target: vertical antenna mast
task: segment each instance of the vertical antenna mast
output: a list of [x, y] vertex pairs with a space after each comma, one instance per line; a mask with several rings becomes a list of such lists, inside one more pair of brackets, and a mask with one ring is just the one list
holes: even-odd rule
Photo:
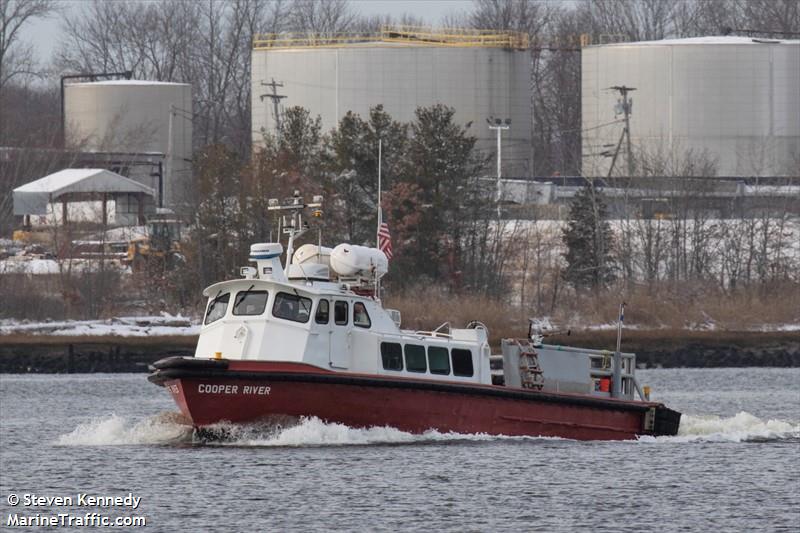
[[[382, 175], [381, 177], [382, 154], [382, 139], [379, 138], [378, 147], [378, 184], [377, 207], [378, 215], [376, 233], [376, 247], [380, 250], [380, 233], [382, 222], [381, 187], [381, 183]], [[376, 300], [380, 300], [380, 278], [377, 278], [375, 282], [375, 294], [374, 296]]]
[[377, 206], [378, 215], [376, 233], [376, 247], [380, 248], [380, 240], [379, 236], [380, 232], [380, 228], [382, 221], [381, 190], [381, 170], [382, 148], [382, 141], [383, 140], [379, 139], [378, 148], [378, 183]]
[[622, 362], [621, 351], [621, 340], [624, 317], [625, 302], [621, 302], [619, 310], [619, 315], [617, 333], [617, 337], [616, 350], [613, 358], [612, 393], [612, 397], [616, 398], [622, 396], [622, 382], [621, 378], [622, 370], [621, 366]]
[[288, 234], [288, 239], [284, 271], [288, 275], [294, 249], [295, 240], [308, 230], [309, 226], [307, 222], [303, 223], [302, 212], [307, 207], [314, 208], [313, 216], [321, 216], [321, 210], [323, 197], [319, 195], [313, 196], [312, 203], [304, 203], [299, 191], [295, 191], [292, 197], [285, 200], [283, 204], [276, 198], [268, 199], [268, 211], [282, 211], [289, 214], [279, 216], [279, 239], [281, 234]]

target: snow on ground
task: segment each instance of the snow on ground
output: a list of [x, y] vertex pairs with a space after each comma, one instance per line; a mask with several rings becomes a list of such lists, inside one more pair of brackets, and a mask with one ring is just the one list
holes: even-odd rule
[[[688, 332], [735, 331], [768, 333], [779, 332], [800, 332], [800, 323], [753, 324], [743, 328], [734, 330], [717, 324], [712, 318], [707, 316], [704, 322], [689, 322], [681, 329]], [[617, 329], [617, 322], [601, 323], [587, 323], [579, 317], [575, 317], [571, 322], [561, 322], [555, 323], [551, 317], [531, 317], [534, 330], [544, 333], [570, 329], [575, 330], [604, 331]], [[653, 325], [631, 324], [626, 322], [623, 326], [623, 331], [653, 331], [670, 329], [670, 326], [662, 325]]]
[[[46, 259], [38, 258], [30, 259], [23, 257], [14, 257], [4, 260], [0, 260], [0, 275], [5, 273], [12, 274], [45, 275], [56, 275], [61, 272], [61, 268], [65, 271], [78, 272], [82, 273], [96, 271], [99, 269], [99, 262], [85, 259], [71, 259], [71, 265], [63, 264], [60, 268], [59, 261], [52, 259]], [[108, 259], [105, 264], [106, 269], [116, 268], [122, 272], [130, 272], [129, 268], [121, 264], [119, 260]]]
[[[115, 317], [103, 320], [30, 322], [11, 319], [0, 320], [0, 336], [7, 335], [74, 336], [93, 337], [109, 336], [130, 337], [189, 336], [199, 335], [201, 326], [199, 319], [193, 319], [179, 315], [175, 316], [165, 313], [158, 316]], [[542, 317], [534, 320], [534, 329], [545, 333], [563, 329], [584, 330], [616, 330], [617, 323], [597, 324], [554, 324], [549, 317]], [[788, 323], [786, 324], [760, 324], [749, 327], [743, 331], [760, 332], [800, 332], [800, 323]], [[717, 331], [716, 324], [688, 324], [685, 331]], [[663, 328], [626, 324], [623, 330], [634, 330], [649, 331]]]
[[200, 326], [197, 321], [180, 315], [174, 316], [163, 313], [159, 316], [115, 317], [103, 320], [67, 321], [37, 322], [18, 321], [13, 319], [0, 320], [0, 336], [5, 335], [19, 334], [53, 336], [108, 336], [131, 337], [148, 337], [184, 335], [190, 336], [199, 334]]

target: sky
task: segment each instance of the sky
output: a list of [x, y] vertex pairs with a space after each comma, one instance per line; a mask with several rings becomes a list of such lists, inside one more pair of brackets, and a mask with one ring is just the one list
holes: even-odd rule
[[[354, 9], [365, 15], [389, 14], [398, 17], [406, 12], [426, 19], [430, 25], [438, 25], [446, 15], [456, 12], [469, 10], [473, 3], [469, 0], [351, 0]], [[57, 14], [46, 19], [34, 21], [23, 28], [22, 39], [27, 42], [34, 44], [39, 61], [43, 63], [49, 62], [62, 34], [60, 27], [63, 13], [70, 13], [80, 9], [80, 6], [87, 0], [58, 0], [62, 14]]]

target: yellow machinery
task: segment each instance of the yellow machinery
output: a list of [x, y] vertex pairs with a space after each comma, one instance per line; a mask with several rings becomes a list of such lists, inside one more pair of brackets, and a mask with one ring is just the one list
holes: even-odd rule
[[133, 241], [128, 245], [127, 260], [134, 271], [143, 271], [156, 264], [165, 268], [169, 269], [182, 260], [180, 241], [182, 221], [172, 213], [160, 213], [147, 218], [147, 237]]

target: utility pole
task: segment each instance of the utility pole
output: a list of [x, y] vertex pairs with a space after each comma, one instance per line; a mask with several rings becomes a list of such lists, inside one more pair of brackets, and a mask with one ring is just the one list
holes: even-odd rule
[[[630, 129], [630, 116], [632, 108], [632, 98], [628, 99], [628, 93], [637, 89], [623, 85], [609, 87], [609, 90], [614, 90], [619, 92], [622, 98], [615, 107], [615, 114], [623, 113], [625, 125], [623, 133], [627, 141], [626, 145], [628, 168], [628, 177], [633, 177], [634, 171], [631, 142]], [[618, 145], [617, 153], [620, 148]], [[614, 158], [616, 161], [616, 153]], [[612, 169], [613, 171], [613, 162]]]
[[276, 127], [276, 133], [280, 132], [280, 113], [279, 108], [280, 100], [286, 98], [286, 95], [279, 95], [277, 92], [277, 87], [282, 87], [284, 86], [283, 82], [276, 82], [272, 77], [272, 81], [268, 83], [261, 80], [261, 85], [269, 87], [272, 89], [272, 93], [260, 95], [260, 99], [263, 103], [264, 98], [271, 98], [273, 105], [273, 110]]
[[507, 118], [503, 120], [491, 117], [486, 119], [490, 130], [495, 130], [497, 133], [497, 167], [496, 190], [497, 211], [498, 221], [501, 216], [501, 209], [500, 205], [501, 199], [501, 134], [503, 130], [510, 130], [511, 119]]

